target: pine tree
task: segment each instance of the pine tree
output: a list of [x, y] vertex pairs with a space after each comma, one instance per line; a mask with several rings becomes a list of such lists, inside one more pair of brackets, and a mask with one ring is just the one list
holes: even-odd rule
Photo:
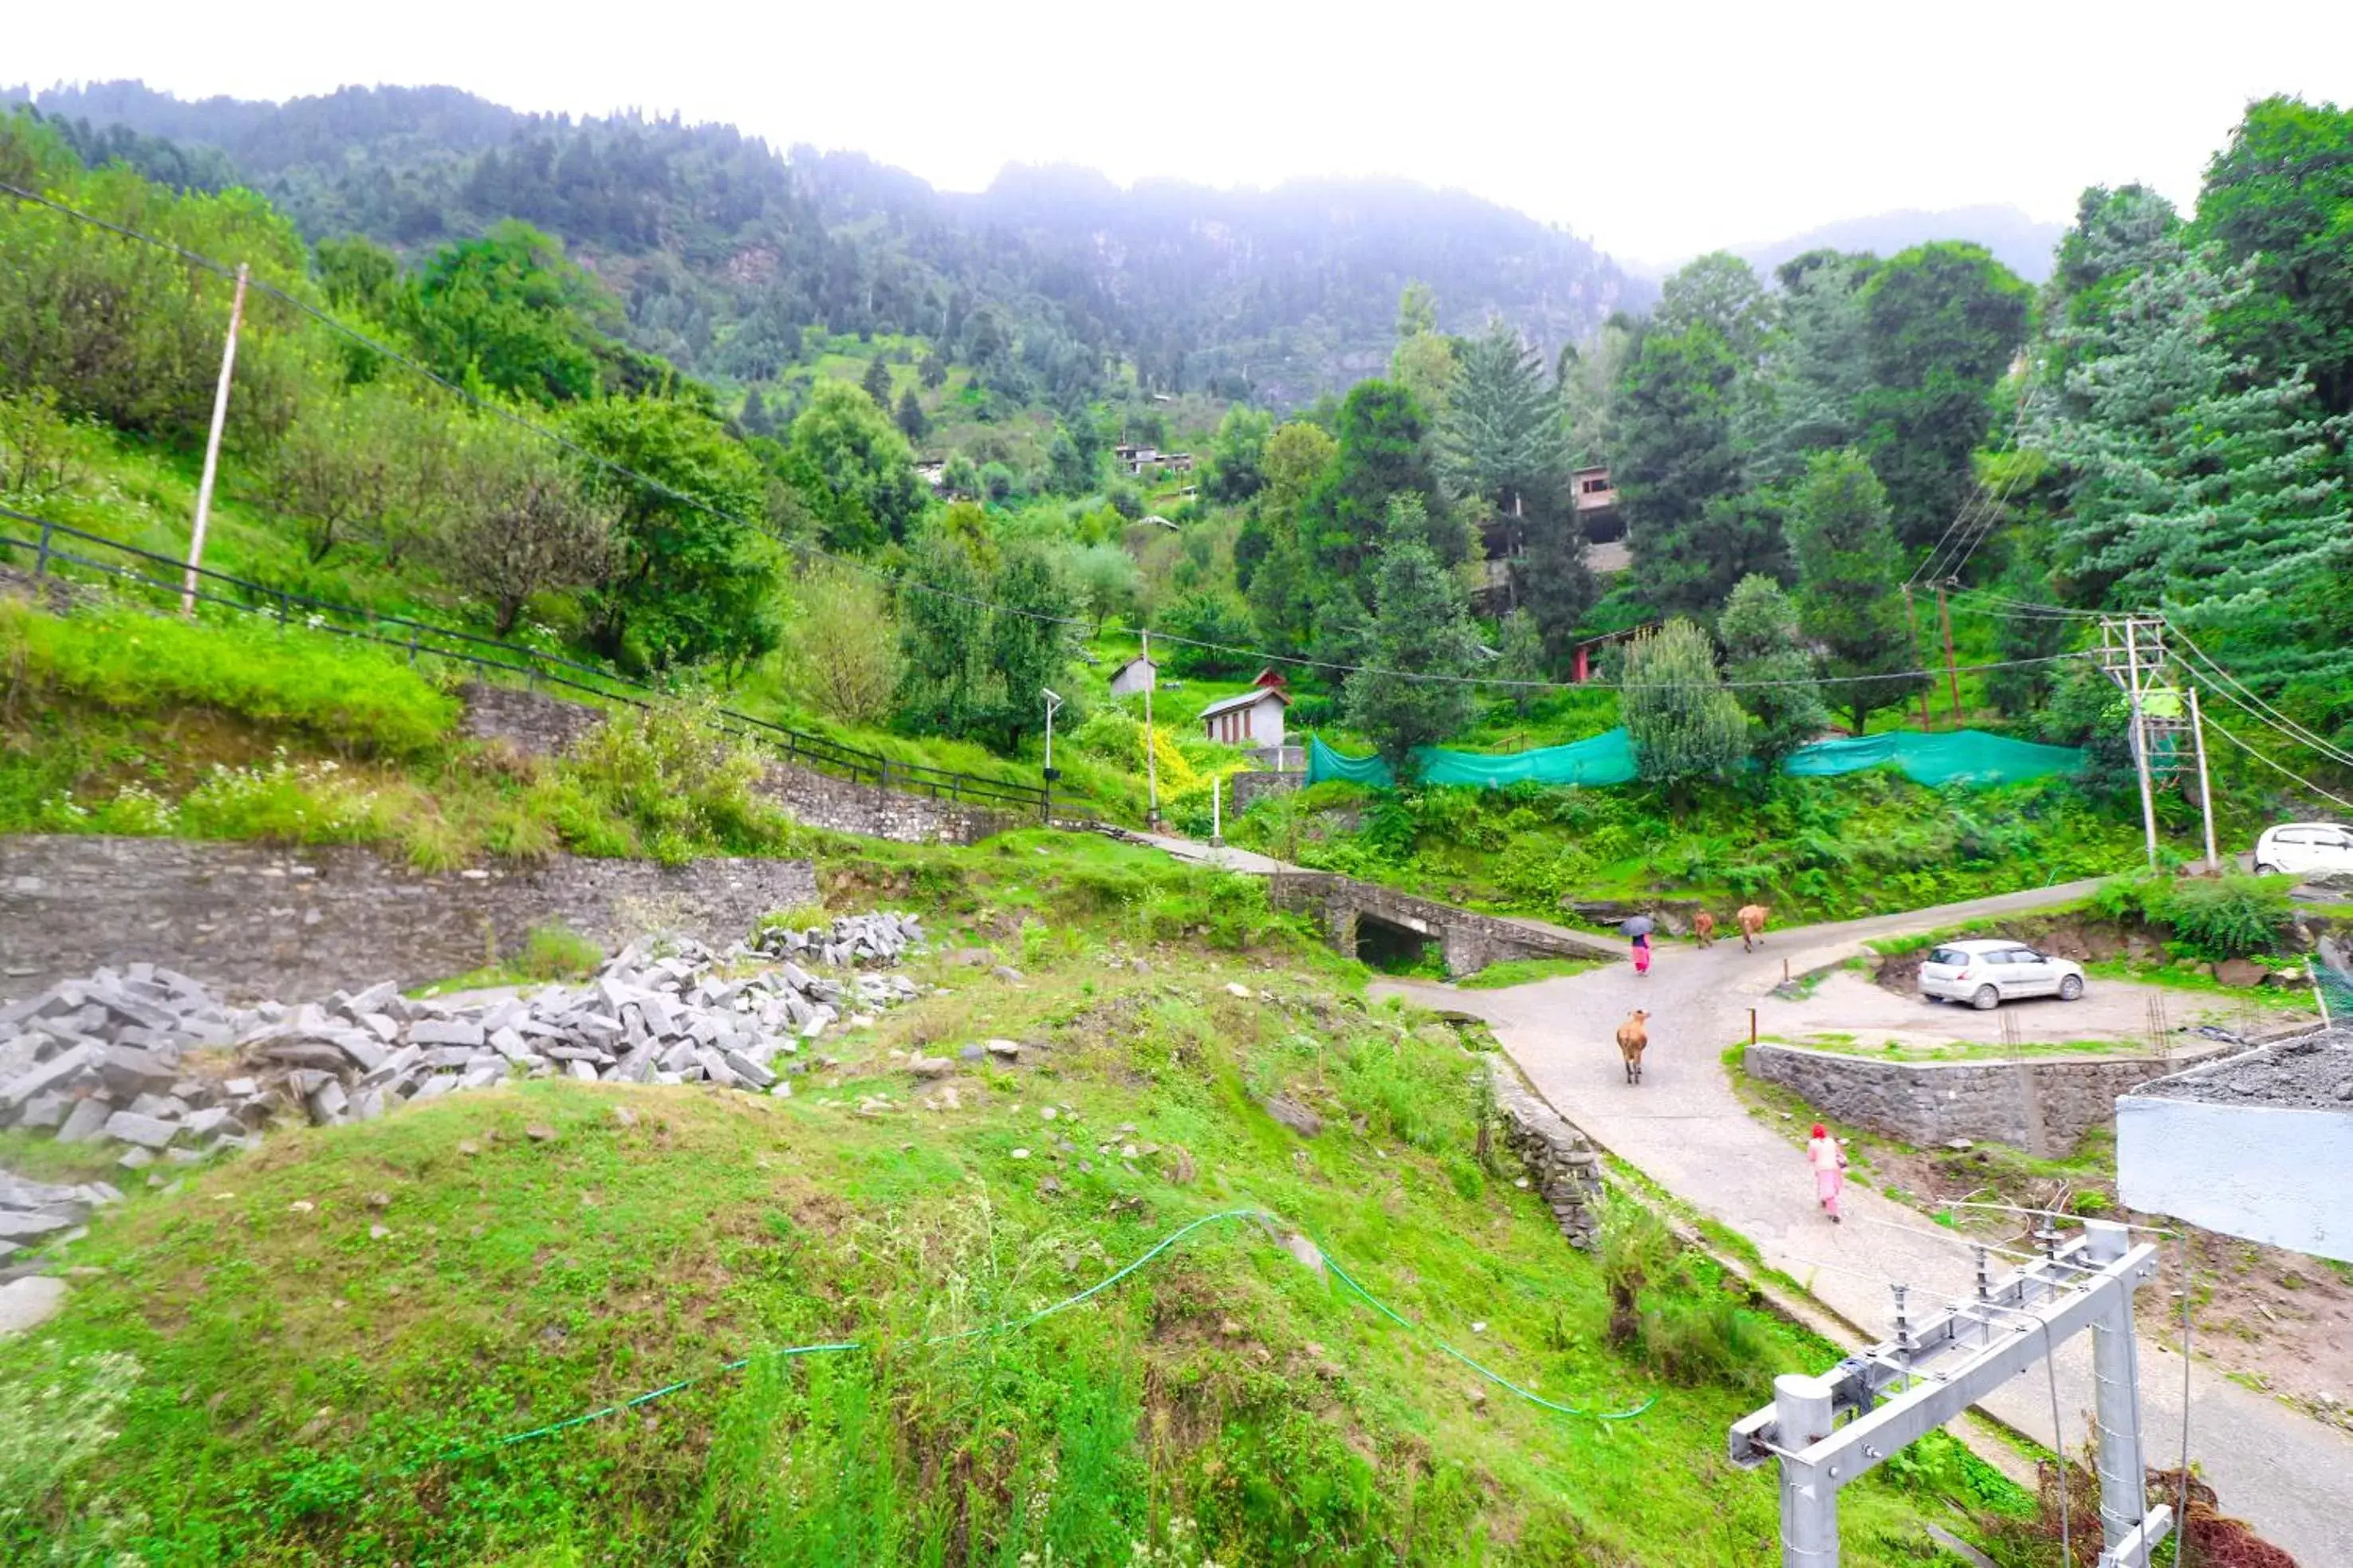
[[1726, 679], [1734, 683], [1736, 698], [1747, 715], [1750, 755], [1764, 768], [1777, 768], [1791, 752], [1814, 739], [1829, 719], [1814, 674], [1812, 656], [1805, 649], [1797, 609], [1775, 580], [1757, 573], [1743, 579], [1728, 598], [1719, 621], [1718, 635], [1725, 648]]
[[869, 361], [861, 384], [863, 389], [878, 408], [888, 410], [892, 405], [891, 391], [892, 378], [889, 367], [881, 355], [877, 354]]
[[776, 425], [757, 387], [754, 387], [747, 391], [739, 423], [747, 434], [772, 437], [776, 429]]
[[2353, 566], [2348, 501], [2330, 441], [2343, 437], [2318, 412], [2310, 384], [2299, 375], [2266, 381], [2230, 355], [2215, 327], [2247, 289], [2244, 270], [2219, 277], [2204, 260], [2191, 255], [2132, 277], [2103, 316], [2054, 332], [2054, 354], [2067, 364], [2058, 387], [2042, 389], [2048, 419], [2037, 443], [2076, 475], [2071, 509], [2056, 524], [2056, 563], [2087, 596], [2119, 607], [2173, 606], [2190, 624], [2229, 628], [2270, 616], [2309, 584]]
[[1650, 333], [1627, 371], [1616, 405], [1617, 445], [1612, 471], [1627, 521], [1635, 572], [1647, 601], [1671, 611], [1712, 611], [1741, 576], [1778, 561], [1781, 546], [1768, 516], [1740, 505], [1747, 480], [1734, 429], [1745, 383], [1743, 366], [1715, 329], [1701, 321], [1680, 334]]
[[911, 385], [901, 394], [896, 408], [895, 422], [910, 441], [920, 441], [929, 431], [929, 423], [914, 388]]
[[920, 377], [924, 389], [936, 390], [945, 384], [948, 373], [948, 363], [936, 345], [927, 349], [920, 365]]
[[1913, 668], [1917, 653], [1905, 624], [1898, 585], [1903, 556], [1891, 525], [1886, 493], [1870, 465], [1852, 448], [1815, 455], [1792, 498], [1786, 525], [1799, 569], [1800, 625], [1824, 650], [1829, 675], [1839, 679], [1835, 700], [1850, 715], [1855, 734], [1863, 733], [1870, 712], [1900, 701], [1921, 684], [1920, 678], [1891, 673]]
[[1409, 531], [1384, 543], [1375, 574], [1376, 612], [1363, 639], [1364, 668], [1348, 676], [1343, 695], [1349, 724], [1367, 736], [1401, 780], [1411, 777], [1416, 750], [1448, 739], [1469, 723], [1473, 709], [1472, 687], [1457, 680], [1401, 679], [1406, 675], [1460, 676], [1470, 673], [1479, 647], [1461, 586], [1426, 543]]
[[1556, 493], [1546, 498], [1547, 504], [1525, 519], [1525, 552], [1511, 563], [1514, 596], [1531, 619], [1540, 640], [1543, 667], [1558, 672], [1574, 642], [1576, 629], [1599, 595], [1599, 586], [1588, 564], [1585, 535]]
[[1705, 630], [1681, 616], [1635, 637], [1628, 649], [1621, 694], [1621, 715], [1635, 749], [1641, 778], [1678, 786], [1704, 777], [1729, 778], [1747, 757], [1747, 720], [1739, 703], [1725, 687], [1715, 666], [1715, 648]]
[[1502, 520], [1523, 516], [1527, 494], [1553, 488], [1562, 458], [1562, 439], [1557, 399], [1545, 384], [1540, 357], [1498, 317], [1463, 352], [1437, 441], [1441, 468], [1459, 495], [1488, 499]]

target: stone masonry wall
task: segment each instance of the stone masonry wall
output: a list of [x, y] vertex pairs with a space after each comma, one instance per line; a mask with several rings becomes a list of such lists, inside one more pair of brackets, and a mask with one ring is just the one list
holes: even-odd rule
[[[1013, 810], [853, 782], [780, 762], [771, 762], [758, 787], [760, 792], [804, 825], [902, 842], [968, 844], [1033, 820]], [[499, 739], [531, 755], [558, 754], [606, 717], [601, 710], [533, 690], [474, 682], [460, 690], [466, 704], [465, 732], [477, 739]]]
[[1922, 1147], [1961, 1138], [2003, 1142], [2048, 1158], [2064, 1155], [2092, 1129], [2114, 1122], [2116, 1097], [2140, 1084], [2231, 1049], [2221, 1046], [2160, 1060], [2146, 1056], [1944, 1063], [1894, 1061], [1761, 1043], [1747, 1048], [1744, 1066], [1750, 1076], [1782, 1085], [1825, 1114]]
[[406, 986], [469, 971], [519, 950], [534, 926], [559, 922], [611, 948], [649, 931], [669, 929], [719, 944], [743, 937], [760, 915], [816, 901], [814, 873], [807, 861], [723, 858], [670, 868], [648, 862], [559, 858], [537, 867], [494, 866], [427, 875], [355, 846], [292, 850], [263, 845], [91, 836], [0, 837], [0, 994], [26, 996], [56, 981], [142, 960], [179, 970], [237, 1001], [268, 997], [296, 1003], [388, 978]]
[[1229, 781], [1230, 791], [1230, 808], [1236, 816], [1243, 815], [1259, 800], [1270, 795], [1293, 792], [1304, 786], [1305, 775], [1302, 771], [1242, 773], [1231, 775]]
[[1525, 1084], [1511, 1063], [1497, 1052], [1486, 1057], [1485, 1066], [1503, 1125], [1505, 1145], [1525, 1164], [1530, 1183], [1551, 1209], [1562, 1233], [1575, 1246], [1590, 1250], [1599, 1229], [1599, 1204], [1603, 1191], [1599, 1155], [1581, 1132], [1560, 1117]]
[[1596, 939], [1472, 911], [1335, 874], [1318, 872], [1282, 872], [1270, 878], [1269, 900], [1278, 907], [1317, 915], [1332, 945], [1344, 953], [1355, 955], [1358, 918], [1368, 916], [1439, 941], [1449, 975], [1466, 975], [1501, 960], [1532, 957], [1615, 957], [1616, 950]]
[[461, 731], [471, 739], [504, 741], [527, 755], [555, 755], [566, 751], [581, 737], [605, 721], [607, 711], [589, 705], [564, 700], [534, 690], [476, 681], [464, 684], [458, 692], [465, 706]]

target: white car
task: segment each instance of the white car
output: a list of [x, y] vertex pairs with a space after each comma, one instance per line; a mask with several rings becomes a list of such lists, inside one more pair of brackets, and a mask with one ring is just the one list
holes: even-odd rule
[[2258, 839], [2254, 853], [2255, 868], [2259, 874], [2287, 874], [2302, 876], [2353, 875], [2353, 831], [2327, 823], [2284, 824], [2266, 829]]
[[2068, 1001], [2078, 1000], [2084, 993], [2084, 972], [2079, 964], [2043, 954], [2009, 939], [1978, 939], [1944, 943], [1932, 950], [1921, 965], [1918, 981], [1921, 994], [1931, 1000], [1966, 1000], [1980, 1010], [1990, 1010], [2005, 1000], [2053, 995]]

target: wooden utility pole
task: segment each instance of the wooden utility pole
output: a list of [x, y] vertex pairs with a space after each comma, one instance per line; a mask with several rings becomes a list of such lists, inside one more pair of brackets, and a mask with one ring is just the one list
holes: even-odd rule
[[240, 263], [237, 272], [230, 316], [195, 507], [188, 558], [184, 578], [183, 616], [194, 618], [201, 562], [232, 379], [237, 339], [249, 274], [248, 266]]
[[1963, 716], [1958, 687], [1952, 633], [1946, 589], [1941, 584], [1937, 590], [1938, 610], [1947, 670], [1952, 713], [1957, 726], [1962, 721]]
[[[1916, 656], [1920, 646], [1920, 634], [1914, 608], [1911, 586], [1907, 584], [1902, 589], [1908, 630]], [[1920, 721], [1922, 731], [1926, 732], [1930, 725], [1927, 691], [1925, 685], [1920, 692]]]

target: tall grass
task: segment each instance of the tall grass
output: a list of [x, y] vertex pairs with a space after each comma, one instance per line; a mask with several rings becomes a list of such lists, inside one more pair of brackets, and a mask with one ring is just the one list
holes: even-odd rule
[[119, 607], [88, 607], [62, 616], [38, 611], [18, 597], [0, 596], [0, 700], [12, 710], [64, 696], [122, 712], [154, 713], [188, 707], [206, 708], [261, 724], [298, 731], [353, 752], [398, 757], [420, 754], [447, 742], [459, 715], [460, 703], [385, 649], [247, 622], [188, 622]]

